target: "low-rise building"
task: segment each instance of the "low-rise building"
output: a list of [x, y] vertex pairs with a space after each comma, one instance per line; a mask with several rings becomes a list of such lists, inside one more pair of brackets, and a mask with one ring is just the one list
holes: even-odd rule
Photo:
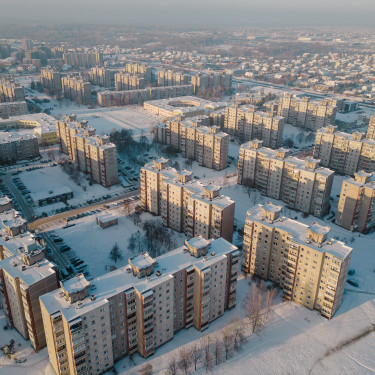
[[0, 132], [0, 163], [5, 164], [13, 164], [17, 161], [32, 158], [39, 156], [39, 146], [37, 137], [27, 131], [10, 131], [6, 132]]
[[7, 102], [1, 103], [0, 101], [0, 119], [6, 119], [12, 116], [16, 116], [28, 114], [27, 105], [25, 101], [20, 101], [18, 102]]
[[276, 206], [270, 203], [253, 207], [248, 213], [245, 221], [242, 266], [242, 271], [258, 276], [265, 280], [269, 280], [282, 287], [284, 298], [299, 303], [308, 308], [318, 310], [324, 317], [331, 318], [341, 304], [351, 257], [352, 249], [342, 242], [332, 238], [328, 238], [330, 228], [315, 222], [309, 226], [297, 221], [281, 216], [281, 206]]
[[145, 252], [138, 256], [129, 259], [129, 265], [99, 277], [89, 282], [81, 274], [61, 284], [61, 288], [40, 298], [50, 362], [55, 372], [62, 375], [75, 374], [100, 374], [110, 369], [115, 361], [138, 352], [144, 359], [153, 354], [155, 350], [173, 338], [175, 333], [192, 326], [201, 331], [207, 328], [210, 323], [223, 315], [225, 311], [235, 306], [236, 300], [236, 288], [239, 253], [235, 246], [221, 238], [208, 241], [198, 237], [186, 241], [186, 245], [154, 259]]

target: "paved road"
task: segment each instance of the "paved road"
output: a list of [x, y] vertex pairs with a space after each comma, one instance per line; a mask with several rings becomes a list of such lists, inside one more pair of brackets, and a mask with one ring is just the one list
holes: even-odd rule
[[41, 230], [41, 231], [55, 222], [59, 222], [63, 221], [69, 217], [74, 216], [78, 214], [102, 208], [106, 205], [113, 203], [119, 202], [127, 198], [132, 197], [139, 194], [140, 190], [138, 189], [109, 199], [108, 199], [99, 203], [94, 204], [65, 212], [55, 215], [39, 219], [29, 224], [29, 230]]

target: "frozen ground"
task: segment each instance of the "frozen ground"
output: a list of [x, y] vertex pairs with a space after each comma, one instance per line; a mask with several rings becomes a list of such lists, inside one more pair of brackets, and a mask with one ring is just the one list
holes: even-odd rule
[[284, 126], [283, 139], [284, 141], [288, 138], [292, 139], [294, 143], [294, 146], [299, 147], [311, 146], [314, 144], [315, 138], [315, 132], [310, 131], [302, 129], [302, 128], [294, 126], [290, 124], [286, 123]]
[[[142, 228], [133, 223], [126, 214], [123, 208], [110, 211], [118, 217], [118, 225], [103, 229], [97, 225], [96, 220], [97, 215], [93, 215], [69, 222], [75, 224], [73, 227], [56, 229], [54, 232], [60, 236], [68, 246], [72, 248], [76, 256], [82, 259], [88, 265], [87, 269], [90, 273], [90, 277], [97, 277], [109, 271], [109, 269], [113, 262], [109, 260], [108, 255], [114, 244], [117, 243], [123, 255], [123, 259], [117, 262], [115, 266], [118, 268], [128, 264], [128, 258], [138, 254], [133, 254], [127, 249], [130, 236]], [[186, 237], [182, 233], [178, 233], [168, 229], [177, 247], [182, 246]], [[149, 219], [162, 221], [160, 217], [155, 217], [148, 213], [141, 213], [142, 222]]]
[[[47, 167], [32, 171], [25, 171], [18, 175], [18, 176], [31, 193], [46, 191], [49, 191], [62, 186], [66, 186], [73, 191], [73, 198], [67, 202], [71, 205], [77, 205], [85, 202], [89, 200], [105, 196], [109, 194], [113, 195], [121, 193], [125, 190], [121, 185], [116, 185], [109, 188], [106, 188], [98, 184], [94, 184], [90, 187], [86, 176], [82, 174], [81, 186], [79, 186], [65, 173], [60, 165], [53, 167]], [[61, 202], [56, 204], [40, 207], [35, 207], [34, 211], [38, 216], [43, 212], [48, 213], [55, 209], [63, 207], [65, 205]], [[85, 192], [83, 186], [87, 187]]]

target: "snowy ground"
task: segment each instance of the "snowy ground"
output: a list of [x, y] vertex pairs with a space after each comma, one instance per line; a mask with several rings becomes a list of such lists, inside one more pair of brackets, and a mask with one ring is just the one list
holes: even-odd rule
[[[86, 176], [82, 174], [81, 186], [79, 186], [65, 173], [60, 165], [56, 166], [47, 167], [32, 171], [25, 171], [18, 175], [24, 184], [31, 193], [35, 193], [45, 191], [49, 191], [62, 186], [66, 186], [73, 191], [73, 198], [67, 202], [71, 205], [76, 205], [81, 204], [89, 200], [105, 196], [109, 194], [113, 195], [121, 193], [125, 190], [121, 185], [116, 185], [109, 188], [106, 188], [98, 184], [94, 184], [90, 187]], [[43, 212], [48, 213], [58, 208], [64, 207], [63, 203], [59, 202], [51, 205], [40, 207], [35, 207], [34, 210], [37, 215], [39, 215]], [[85, 192], [83, 186], [87, 187]]]
[[[96, 220], [97, 215], [92, 215], [69, 222], [76, 225], [71, 227], [55, 229], [54, 233], [58, 234], [64, 241], [69, 246], [73, 249], [74, 255], [82, 259], [86, 264], [91, 277], [97, 277], [109, 271], [110, 266], [113, 264], [108, 257], [110, 251], [115, 243], [117, 243], [124, 258], [116, 263], [116, 267], [118, 268], [128, 264], [128, 258], [138, 254], [131, 253], [128, 249], [128, 241], [131, 235], [142, 228], [134, 224], [127, 216], [123, 208], [110, 211], [118, 217], [118, 225], [103, 229], [97, 225]], [[177, 247], [182, 246], [186, 237], [183, 233], [178, 233], [168, 229], [172, 238], [175, 242]], [[161, 217], [155, 217], [148, 213], [141, 213], [142, 224], [146, 220], [152, 219], [161, 221]]]
[[293, 143], [294, 141], [294, 146], [299, 147], [313, 146], [315, 139], [315, 132], [306, 130], [302, 128], [293, 126], [293, 125], [286, 123], [284, 126], [283, 139], [284, 141], [288, 138], [292, 139]]

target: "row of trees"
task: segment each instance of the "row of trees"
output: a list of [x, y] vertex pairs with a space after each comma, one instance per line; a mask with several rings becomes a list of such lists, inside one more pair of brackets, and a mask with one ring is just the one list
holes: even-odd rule
[[[234, 319], [225, 327], [220, 331], [213, 334], [203, 336], [201, 339], [196, 341], [189, 346], [182, 346], [176, 355], [171, 357], [167, 365], [165, 375], [177, 375], [181, 374], [186, 375], [199, 369], [203, 369], [207, 372], [212, 371], [214, 367], [228, 360], [233, 354], [242, 350], [249, 334], [260, 334], [269, 321], [276, 296], [276, 289], [272, 287], [266, 287], [263, 281], [257, 282], [256, 280], [252, 282], [243, 306], [246, 314], [245, 319]], [[152, 364], [148, 363], [138, 371], [138, 375], [153, 375]]]

